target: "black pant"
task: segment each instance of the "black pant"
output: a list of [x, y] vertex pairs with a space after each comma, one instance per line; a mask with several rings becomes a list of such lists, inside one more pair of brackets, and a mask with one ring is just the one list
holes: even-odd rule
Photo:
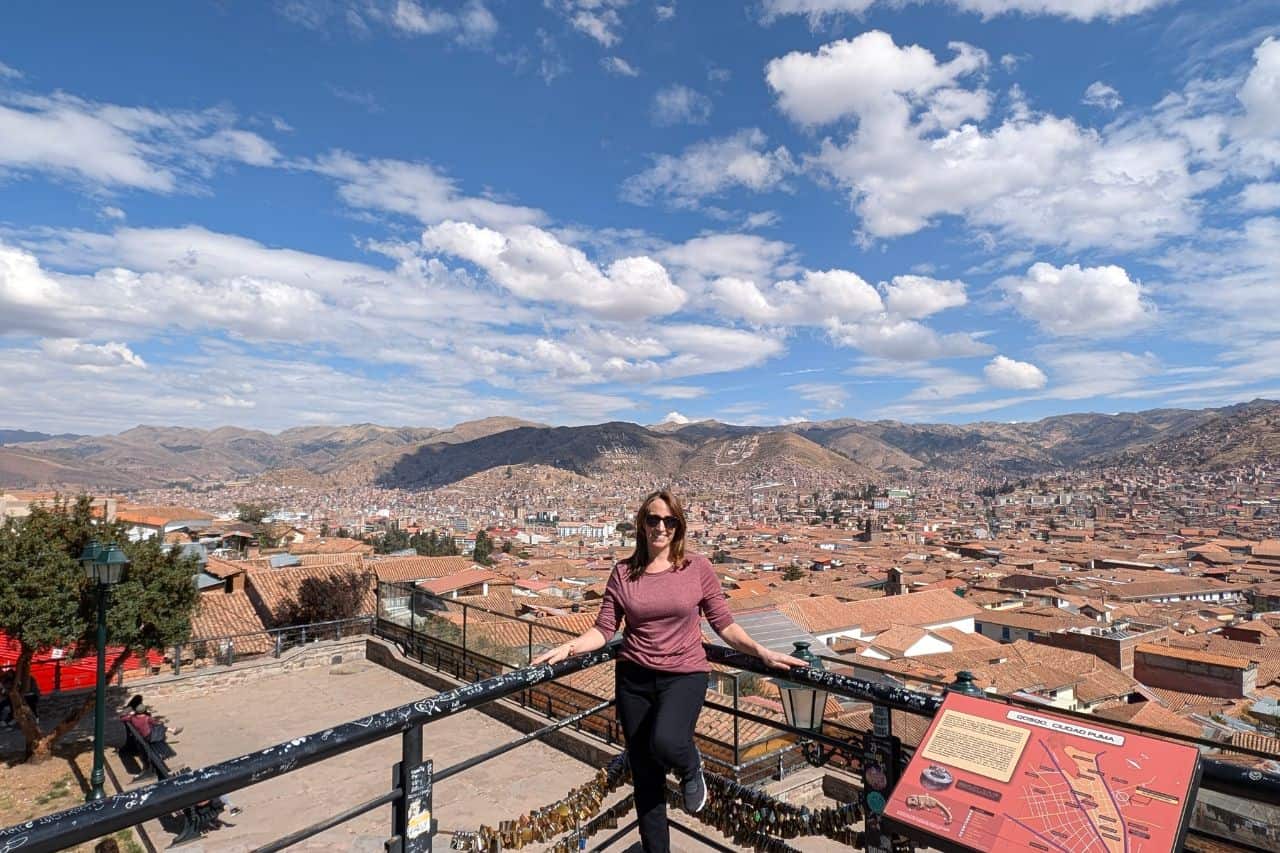
[[682, 779], [698, 769], [699, 757], [693, 742], [694, 729], [705, 697], [708, 681], [707, 673], [675, 674], [652, 670], [629, 661], [619, 660], [616, 665], [615, 692], [618, 714], [625, 735], [633, 780], [640, 835], [644, 853], [667, 853], [671, 847], [666, 816], [666, 773], [672, 770]]

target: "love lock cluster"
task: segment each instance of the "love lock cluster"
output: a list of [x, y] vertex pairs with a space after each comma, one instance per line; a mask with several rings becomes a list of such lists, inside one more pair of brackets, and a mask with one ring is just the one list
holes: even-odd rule
[[[843, 844], [861, 848], [864, 834], [854, 826], [862, 820], [861, 807], [855, 803], [815, 810], [787, 803], [756, 789], [744, 786], [715, 774], [705, 774], [709, 795], [707, 806], [694, 817], [706, 824], [713, 826], [740, 846], [762, 853], [795, 853], [796, 849], [782, 840], [803, 836], [822, 835]], [[669, 791], [669, 799], [674, 803], [674, 795]]]
[[497, 828], [482, 825], [477, 832], [455, 832], [450, 849], [488, 852], [509, 849], [520, 849], [529, 844], [545, 842], [560, 834], [572, 831], [570, 835], [551, 848], [556, 853], [569, 853], [577, 849], [577, 837], [590, 835], [599, 829], [616, 828], [619, 819], [634, 807], [632, 797], [627, 797], [602, 812], [603, 800], [630, 777], [625, 760], [621, 754], [606, 768], [599, 770], [591, 781], [570, 791], [564, 798], [552, 804], [531, 811], [514, 820], [501, 821]]

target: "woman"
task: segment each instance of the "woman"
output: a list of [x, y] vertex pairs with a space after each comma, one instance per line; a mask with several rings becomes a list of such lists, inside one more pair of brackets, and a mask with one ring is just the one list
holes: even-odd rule
[[715, 572], [705, 556], [685, 554], [686, 519], [679, 500], [665, 489], [646, 496], [635, 516], [637, 543], [633, 555], [616, 565], [608, 582], [594, 627], [539, 657], [533, 663], [556, 663], [570, 656], [599, 649], [614, 636], [620, 622], [624, 622], [623, 641], [616, 665], [615, 696], [633, 777], [640, 832], [644, 853], [664, 853], [670, 849], [665, 800], [665, 774], [672, 770], [679, 776], [684, 806], [691, 814], [702, 810], [708, 795], [693, 734], [707, 687], [708, 662], [702, 644], [699, 615], [705, 615], [715, 631], [734, 649], [760, 657], [766, 664], [779, 669], [805, 665], [804, 661], [762, 647], [734, 622]]

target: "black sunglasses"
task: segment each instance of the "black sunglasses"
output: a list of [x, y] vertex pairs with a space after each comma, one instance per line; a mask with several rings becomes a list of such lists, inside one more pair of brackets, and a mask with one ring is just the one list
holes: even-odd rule
[[651, 528], [657, 528], [660, 524], [665, 526], [667, 530], [673, 530], [677, 528], [679, 524], [678, 519], [674, 516], [662, 516], [651, 513], [646, 515], [645, 520], [646, 525]]

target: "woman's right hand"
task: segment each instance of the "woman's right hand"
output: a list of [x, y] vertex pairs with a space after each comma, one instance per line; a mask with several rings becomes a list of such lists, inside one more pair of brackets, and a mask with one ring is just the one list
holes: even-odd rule
[[572, 643], [564, 643], [546, 652], [531, 661], [531, 665], [552, 664], [558, 663], [564, 660], [573, 654], [573, 648]]

